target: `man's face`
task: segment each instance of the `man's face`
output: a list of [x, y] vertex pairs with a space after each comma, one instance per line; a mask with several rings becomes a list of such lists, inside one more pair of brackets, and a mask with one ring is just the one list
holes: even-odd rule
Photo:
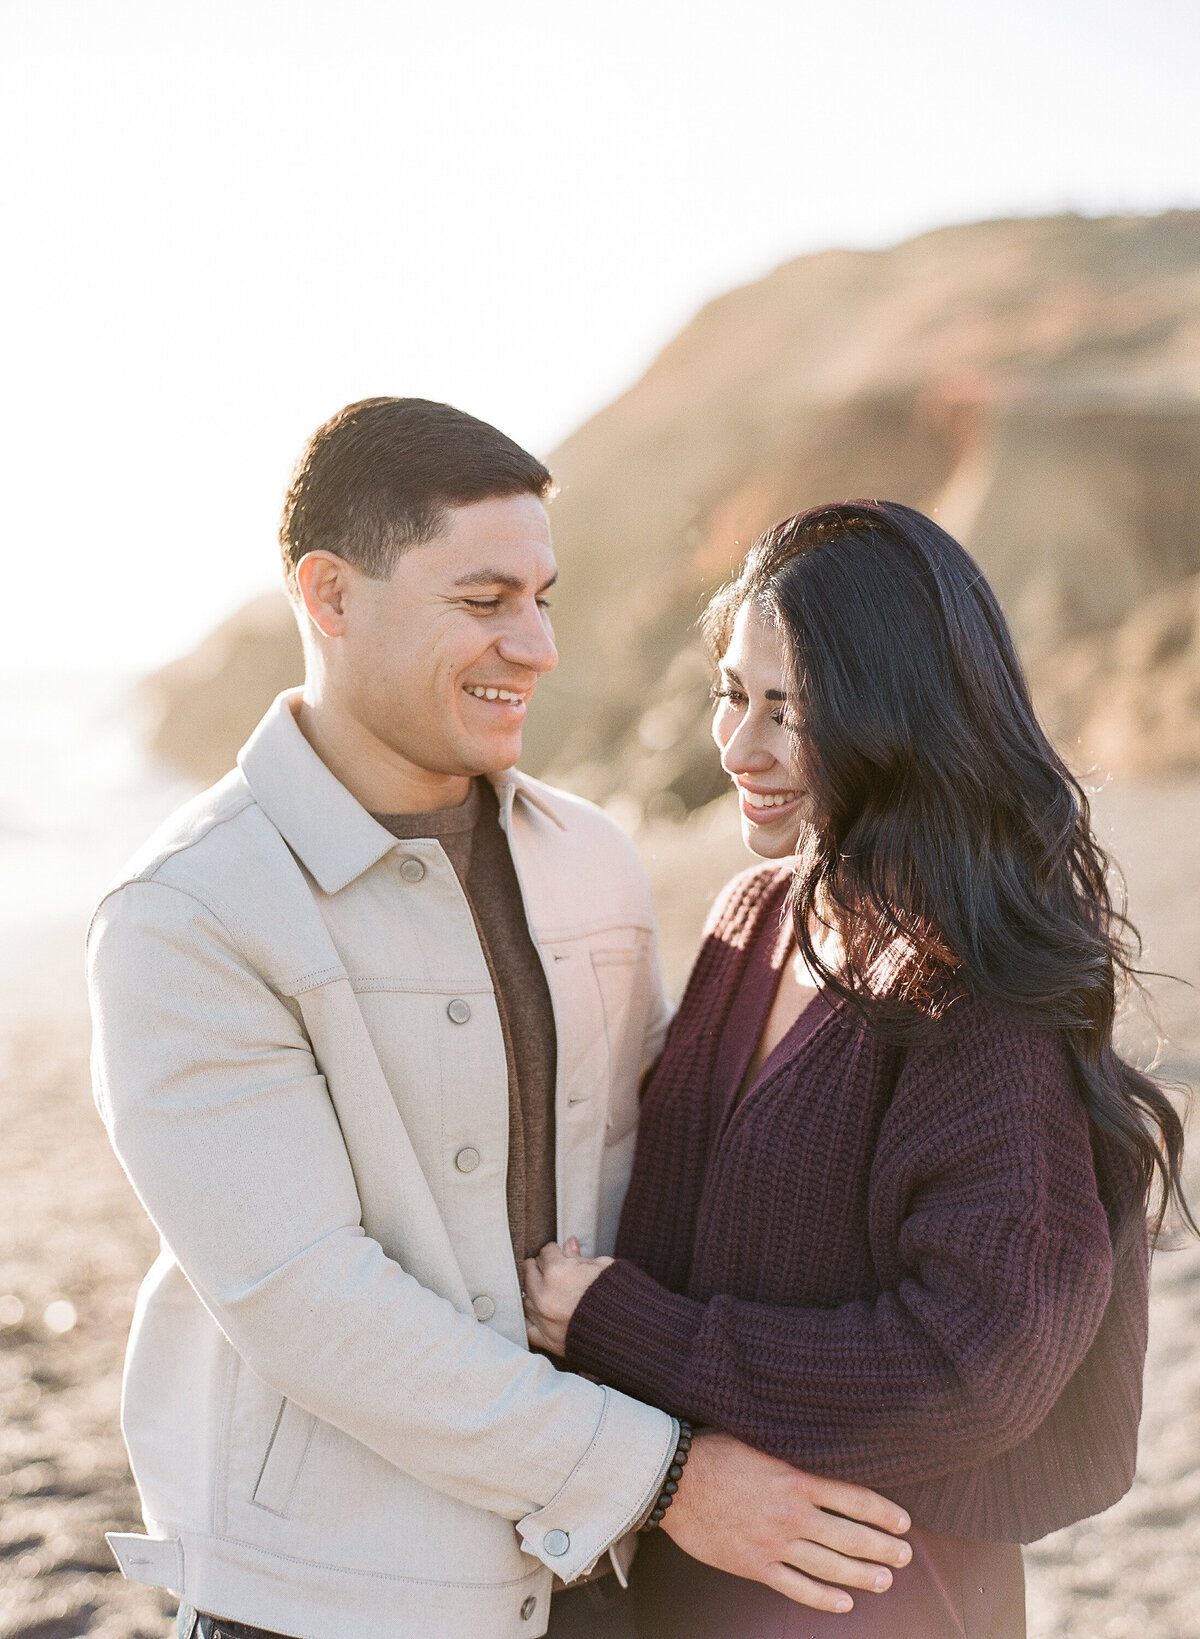
[[538, 679], [558, 663], [545, 596], [557, 576], [546, 511], [539, 498], [527, 495], [492, 499], [449, 510], [444, 530], [432, 541], [404, 550], [387, 580], [374, 580], [350, 568], [342, 631], [329, 656], [328, 683], [342, 707], [397, 756], [421, 771], [455, 777], [497, 773], [518, 761], [527, 706]]

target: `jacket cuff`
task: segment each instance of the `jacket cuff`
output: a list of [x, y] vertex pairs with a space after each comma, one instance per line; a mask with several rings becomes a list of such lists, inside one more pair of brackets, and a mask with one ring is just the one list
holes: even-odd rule
[[541, 1508], [525, 1516], [517, 1525], [523, 1550], [537, 1558], [562, 1581], [568, 1583], [589, 1572], [608, 1549], [634, 1527], [652, 1505], [678, 1444], [679, 1424], [667, 1414], [605, 1387], [602, 1413], [592, 1441], [558, 1492]]
[[669, 1291], [627, 1260], [619, 1259], [605, 1269], [583, 1294], [570, 1322], [565, 1343], [566, 1360], [571, 1369], [592, 1374], [626, 1391], [683, 1415], [690, 1415], [685, 1388], [692, 1342], [703, 1321], [706, 1305]]
[[669, 1446], [659, 1472], [645, 1497], [641, 1508], [624, 1534], [609, 1546], [608, 1553], [612, 1568], [621, 1587], [628, 1588], [628, 1574], [637, 1550], [639, 1534], [660, 1498], [666, 1481], [669, 1469], [677, 1454], [680, 1435], [680, 1426], [677, 1422], [674, 1445]]

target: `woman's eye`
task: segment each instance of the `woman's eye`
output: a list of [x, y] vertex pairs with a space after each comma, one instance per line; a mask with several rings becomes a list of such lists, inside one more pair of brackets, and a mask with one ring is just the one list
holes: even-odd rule
[[739, 691], [727, 686], [714, 686], [710, 691], [711, 698], [714, 703], [727, 702], [738, 707], [745, 704], [746, 696]]

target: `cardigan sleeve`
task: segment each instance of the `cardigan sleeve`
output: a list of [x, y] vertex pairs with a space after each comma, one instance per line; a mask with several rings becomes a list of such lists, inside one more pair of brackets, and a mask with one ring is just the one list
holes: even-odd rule
[[1111, 1235], [1095, 1181], [1086, 1118], [1062, 1050], [1045, 1033], [977, 1028], [947, 1043], [909, 1053], [879, 1135], [870, 1191], [870, 1238], [882, 1288], [876, 1297], [824, 1308], [766, 1304], [719, 1293], [702, 1302], [669, 1290], [626, 1259], [615, 1262], [588, 1289], [568, 1328], [567, 1362], [675, 1413], [717, 1427], [805, 1468], [881, 1486], [934, 1477], [1016, 1446], [1039, 1425], [1086, 1353], [1101, 1323], [1112, 1284]]

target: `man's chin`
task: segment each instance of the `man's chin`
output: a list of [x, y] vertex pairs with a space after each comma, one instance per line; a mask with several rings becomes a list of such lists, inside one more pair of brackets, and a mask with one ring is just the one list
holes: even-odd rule
[[473, 776], [494, 777], [513, 767], [520, 759], [522, 748], [522, 739], [519, 734], [514, 737], [508, 736], [485, 742], [475, 742], [469, 747], [463, 747], [464, 771]]

